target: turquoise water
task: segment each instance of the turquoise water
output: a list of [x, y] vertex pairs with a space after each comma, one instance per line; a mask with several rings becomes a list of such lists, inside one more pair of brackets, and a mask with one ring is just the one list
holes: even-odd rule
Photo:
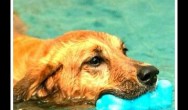
[[[160, 69], [159, 79], [166, 79], [172, 82], [173, 86], [175, 87], [174, 81], [175, 65], [174, 52], [175, 54], [175, 45], [174, 18], [175, 20], [174, 9], [175, 4], [174, 0], [109, 0], [46, 0], [14, 0], [14, 11], [16, 11], [28, 27], [27, 33], [30, 35], [42, 38], [51, 38], [62, 34], [68, 31], [73, 30], [78, 30], [82, 29], [102, 31], [115, 35], [121, 38], [126, 44], [129, 50], [128, 52], [128, 56], [141, 61], [150, 63], [154, 65]], [[168, 110], [175, 110], [174, 102]], [[31, 105], [33, 104], [28, 104], [28, 106]]]

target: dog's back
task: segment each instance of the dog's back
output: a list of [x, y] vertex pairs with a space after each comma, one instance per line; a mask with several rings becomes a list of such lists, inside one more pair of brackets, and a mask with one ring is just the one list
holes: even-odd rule
[[[33, 59], [37, 59], [37, 57], [41, 57], [41, 52], [37, 50], [43, 46], [41, 45], [44, 45], [42, 40], [28, 36], [25, 33], [27, 28], [26, 27], [24, 24], [16, 14], [14, 14], [14, 30], [13, 28], [14, 33], [13, 40], [13, 46], [14, 52], [13, 50], [14, 55], [13, 59], [14, 65], [14, 85], [19, 80], [24, 77], [25, 74], [21, 74], [24, 73], [26, 73], [27, 68], [28, 70], [29, 65], [32, 65], [32, 62], [36, 61]], [[39, 52], [38, 53], [38, 54], [35, 53]]]

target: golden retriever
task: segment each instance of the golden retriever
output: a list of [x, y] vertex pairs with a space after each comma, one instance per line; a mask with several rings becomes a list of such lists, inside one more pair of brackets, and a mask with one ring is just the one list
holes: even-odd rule
[[102, 32], [91, 31], [87, 30], [79, 30], [66, 33], [63, 35], [53, 39], [49, 39], [45, 40], [32, 37], [26, 35], [18, 32], [14, 32], [14, 58], [14, 86], [13, 90], [14, 102], [18, 102], [33, 99], [42, 100], [50, 103], [66, 105], [77, 104], [95, 104], [96, 100], [102, 95], [108, 93], [113, 94], [122, 98], [132, 99], [139, 96], [149, 90], [152, 90], [155, 86], [157, 79], [158, 69], [153, 66], [149, 64], [136, 61], [130, 58], [126, 54], [127, 48], [123, 42], [115, 36]]

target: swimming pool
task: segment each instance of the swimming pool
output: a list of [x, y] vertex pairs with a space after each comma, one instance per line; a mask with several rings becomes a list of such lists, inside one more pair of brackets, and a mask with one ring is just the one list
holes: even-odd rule
[[[159, 79], [166, 79], [171, 81], [175, 88], [174, 80], [175, 74], [175, 37], [174, 26], [175, 22], [174, 7], [174, 0], [165, 0], [161, 1], [157, 0], [115, 0], [117, 1], [111, 0], [106, 1], [96, 0], [31, 0], [28, 1], [24, 0], [14, 0], [14, 11], [16, 11], [24, 22], [25, 22], [28, 28], [27, 34], [42, 38], [50, 38], [54, 37], [71, 30], [78, 30], [82, 29], [102, 31], [115, 35], [121, 38], [126, 44], [129, 50], [127, 54], [130, 57], [142, 61], [150, 63], [156, 66], [160, 70]], [[41, 107], [35, 106], [34, 102], [29, 102], [16, 105], [14, 107], [23, 108], [24, 107], [28, 109], [29, 107], [37, 110], [48, 109], [41, 105]], [[174, 110], [175, 107], [174, 102], [168, 110]], [[53, 109], [59, 110], [59, 108], [48, 107], [49, 110]], [[83, 106], [79, 107], [78, 106], [74, 108], [88, 108]], [[92, 107], [88, 106], [89, 109], [95, 109]]]

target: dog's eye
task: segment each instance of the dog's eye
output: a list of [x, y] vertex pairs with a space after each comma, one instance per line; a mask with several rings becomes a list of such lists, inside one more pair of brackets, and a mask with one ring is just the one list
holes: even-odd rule
[[126, 54], [128, 50], [127, 48], [123, 48], [123, 52], [126, 56]]
[[92, 66], [96, 67], [100, 65], [102, 63], [103, 59], [101, 57], [97, 56], [96, 56], [92, 58], [91, 59], [88, 63]]

